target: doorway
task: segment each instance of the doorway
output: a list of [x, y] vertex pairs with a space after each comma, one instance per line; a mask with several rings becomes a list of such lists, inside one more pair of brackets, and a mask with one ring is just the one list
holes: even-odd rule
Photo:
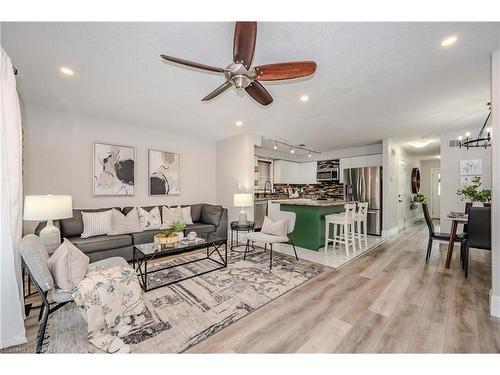
[[431, 218], [440, 218], [440, 206], [441, 184], [441, 175], [440, 168], [431, 168], [431, 200], [430, 204], [431, 208]]
[[405, 210], [406, 202], [406, 179], [407, 173], [406, 162], [402, 160], [399, 160], [399, 166], [398, 181], [399, 179], [398, 188], [398, 230], [404, 230], [406, 225], [406, 208]]

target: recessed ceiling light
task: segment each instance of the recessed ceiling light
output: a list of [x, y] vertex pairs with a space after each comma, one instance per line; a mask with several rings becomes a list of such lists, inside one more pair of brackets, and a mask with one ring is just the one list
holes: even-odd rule
[[471, 133], [470, 132], [466, 132], [465, 135], [466, 137], [470, 137]]
[[73, 76], [74, 75], [74, 71], [72, 69], [65, 67], [60, 67], [60, 72], [64, 74], [65, 75], [69, 76]]
[[236, 126], [238, 127], [242, 127], [243, 126], [243, 122], [241, 121], [236, 121]]
[[428, 140], [417, 140], [419, 141], [414, 141], [410, 143], [413, 147], [418, 148], [423, 148], [430, 144], [432, 142]]
[[308, 156], [308, 157], [312, 157], [312, 155], [309, 151]]
[[456, 35], [455, 35], [448, 37], [443, 40], [442, 39], [441, 46], [443, 47], [447, 47], [453, 45], [458, 39]]
[[278, 146], [276, 142], [273, 147], [274, 150], [277, 150], [278, 148]]
[[308, 102], [309, 100], [309, 96], [307, 95], [303, 95], [300, 97], [300, 101], [303, 102]]
[[295, 151], [293, 148], [290, 150], [290, 154], [291, 152], [292, 154], [296, 152]]

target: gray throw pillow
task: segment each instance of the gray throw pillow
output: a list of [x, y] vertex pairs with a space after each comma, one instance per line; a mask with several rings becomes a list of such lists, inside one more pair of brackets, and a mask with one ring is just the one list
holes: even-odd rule
[[201, 217], [201, 222], [205, 224], [209, 224], [213, 225], [218, 226], [220, 222], [222, 216], [223, 210], [222, 206], [210, 205], [206, 204], [202, 206]]

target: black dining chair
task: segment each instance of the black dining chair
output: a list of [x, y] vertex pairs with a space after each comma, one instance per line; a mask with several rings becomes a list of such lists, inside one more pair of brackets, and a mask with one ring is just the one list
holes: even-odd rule
[[[422, 204], [422, 209], [424, 216], [429, 232], [429, 237], [427, 251], [426, 259], [426, 263], [428, 263], [432, 250], [433, 240], [444, 241], [450, 241], [451, 234], [447, 233], [435, 232], [434, 223], [433, 225], [432, 219], [429, 213], [428, 205], [425, 203]], [[455, 241], [461, 244], [462, 249], [465, 245], [465, 236], [461, 234], [457, 234]]]
[[491, 207], [471, 207], [469, 212], [468, 223], [468, 230], [463, 253], [465, 277], [468, 278], [468, 266], [470, 254], [470, 248], [489, 250], [491, 251]]

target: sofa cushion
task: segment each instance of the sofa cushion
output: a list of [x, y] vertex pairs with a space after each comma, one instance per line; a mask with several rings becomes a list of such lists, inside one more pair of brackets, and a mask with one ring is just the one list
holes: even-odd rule
[[200, 222], [201, 220], [201, 212], [203, 205], [204, 204], [193, 204], [195, 205], [191, 205], [191, 216], [193, 223]]
[[75, 237], [68, 238], [71, 242], [77, 246], [81, 251], [85, 253], [89, 253], [117, 248], [132, 245], [132, 239], [131, 235], [104, 235], [87, 238]]
[[110, 210], [110, 208], [102, 208], [98, 209], [73, 209], [73, 218], [63, 219], [59, 221], [62, 236], [67, 238], [71, 237], [80, 236], [83, 232], [83, 225], [82, 212], [100, 212]]
[[195, 232], [199, 235], [215, 232], [216, 231], [216, 227], [215, 225], [200, 223], [195, 223], [191, 225], [187, 225], [184, 231], [186, 235], [190, 232], [194, 231]]
[[136, 245], [150, 243], [154, 242], [154, 235], [158, 234], [161, 230], [144, 230], [146, 231], [131, 234], [133, 240], [133, 244]]
[[204, 204], [201, 211], [201, 215], [200, 222], [204, 224], [209, 224], [213, 225], [218, 226], [223, 212], [223, 206]]

